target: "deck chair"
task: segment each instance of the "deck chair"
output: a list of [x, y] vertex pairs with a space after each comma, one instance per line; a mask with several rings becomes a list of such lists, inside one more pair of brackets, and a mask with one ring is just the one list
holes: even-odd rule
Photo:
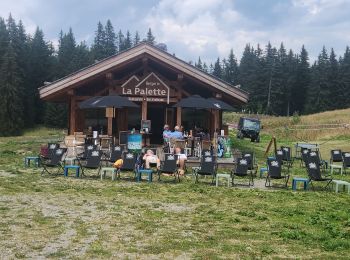
[[61, 146], [57, 143], [48, 143], [46, 153], [44, 149], [43, 150], [40, 155], [43, 159], [47, 159], [50, 160], [55, 153], [55, 150], [59, 148]]
[[346, 171], [349, 167], [350, 169], [350, 152], [344, 152], [342, 153], [343, 161], [343, 168], [346, 175]]
[[325, 162], [325, 161], [321, 159], [319, 151], [315, 150], [317, 151], [313, 151], [309, 152], [308, 156], [307, 163], [313, 162], [319, 165], [320, 166], [322, 171], [324, 172], [327, 168], [327, 162]]
[[340, 149], [333, 149], [335, 150], [331, 150], [331, 153], [330, 164], [333, 164], [335, 162], [339, 162], [343, 163], [343, 159], [342, 152]]
[[306, 167], [308, 162], [309, 152], [310, 154], [311, 150], [306, 148], [302, 148], [301, 151], [301, 159], [300, 166], [304, 165]]
[[160, 169], [158, 171], [158, 181], [162, 180], [161, 179], [161, 175], [164, 173], [174, 175], [175, 179], [175, 182], [178, 181], [180, 182], [179, 172], [178, 171], [177, 160], [178, 156], [173, 154], [164, 154], [164, 161], [162, 162], [161, 163]]
[[283, 162], [286, 162], [289, 167], [291, 167], [292, 166], [294, 161], [292, 156], [291, 147], [285, 146], [281, 146], [281, 150], [283, 151]]
[[286, 188], [287, 188], [289, 177], [289, 168], [287, 168], [287, 173], [284, 175], [282, 175], [282, 166], [280, 162], [274, 158], [268, 158], [267, 163], [268, 167], [268, 171], [265, 183], [265, 187], [271, 187], [271, 179], [284, 179], [284, 183], [283, 187]]
[[91, 151], [95, 150], [99, 150], [97, 149], [97, 145], [91, 144], [85, 144], [84, 146], [84, 150], [82, 154], [78, 155], [77, 156], [78, 160], [87, 160], [89, 156], [90, 153], [91, 155]]
[[124, 152], [122, 156], [123, 162], [123, 163], [122, 167], [117, 170], [117, 178], [121, 179], [120, 178], [122, 170], [123, 171], [132, 171], [134, 174], [136, 179], [136, 165], [138, 158], [139, 157], [135, 154], [131, 152]]
[[256, 175], [258, 167], [258, 165], [256, 163], [254, 152], [242, 152], [242, 158], [243, 158], [247, 159], [248, 163], [248, 170], [252, 172], [252, 174]]
[[277, 151], [276, 149], [275, 158], [281, 165], [283, 165], [283, 151], [282, 149], [278, 149]]
[[86, 160], [82, 162], [83, 161], [78, 160], [80, 166], [82, 171], [82, 175], [80, 176], [85, 176], [85, 173], [89, 170], [96, 169], [98, 170], [97, 175], [99, 176], [101, 168], [101, 163], [102, 151], [100, 150], [94, 149], [89, 151], [87, 155]]
[[58, 174], [61, 169], [63, 173], [63, 165], [64, 157], [67, 151], [67, 148], [58, 148], [52, 150], [52, 153], [48, 159], [43, 157], [44, 158], [40, 157], [40, 163], [43, 167], [43, 169], [41, 173], [42, 176], [45, 172], [49, 174], [53, 174], [53, 173], [48, 170], [51, 168], [58, 167], [57, 171], [55, 174]]
[[217, 166], [216, 161], [214, 156], [205, 156], [201, 158], [201, 160], [200, 167], [196, 168], [193, 168], [193, 172], [195, 177], [195, 183], [198, 183], [198, 179], [199, 175], [206, 176], [212, 176], [212, 183], [214, 183], [214, 180], [216, 176], [216, 170]]
[[243, 158], [238, 158], [237, 160], [236, 167], [231, 171], [232, 179], [232, 184], [235, 185], [234, 181], [235, 179], [235, 177], [240, 177], [244, 178], [245, 177], [249, 177], [249, 182], [248, 186], [254, 186], [254, 183], [253, 176], [252, 172], [248, 172], [248, 163], [247, 159]]
[[313, 181], [316, 182], [326, 182], [326, 184], [323, 188], [323, 189], [327, 189], [332, 181], [332, 178], [327, 177], [329, 176], [322, 177], [321, 171], [320, 164], [311, 161], [307, 163], [307, 170], [309, 178], [309, 184], [312, 188], [314, 191]]
[[123, 152], [123, 148], [119, 145], [113, 145], [111, 150], [111, 154], [108, 160], [111, 163], [113, 163], [119, 159], [123, 158], [122, 157]]

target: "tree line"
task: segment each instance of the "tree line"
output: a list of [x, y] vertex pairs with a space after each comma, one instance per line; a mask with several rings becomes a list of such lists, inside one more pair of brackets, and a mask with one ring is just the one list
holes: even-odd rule
[[283, 43], [277, 48], [268, 43], [264, 50], [259, 45], [255, 48], [247, 43], [239, 63], [239, 65], [232, 49], [227, 58], [222, 59], [218, 58], [214, 64], [207, 65], [201, 61], [200, 57], [194, 65], [199, 68], [209, 73], [234, 85], [240, 85], [240, 87], [250, 93], [250, 101], [244, 109], [252, 113], [260, 113], [287, 116], [295, 114], [307, 114], [350, 107], [350, 49], [346, 46], [345, 53], [337, 58], [333, 48], [328, 52], [324, 46], [316, 61], [310, 64], [307, 50], [302, 45], [300, 53], [295, 53], [291, 50], [287, 51]]
[[[67, 127], [67, 105], [43, 102], [39, 99], [38, 88], [46, 82], [51, 82], [105, 58], [130, 48], [143, 41], [153, 44], [157, 42], [150, 28], [142, 39], [138, 32], [133, 33], [120, 31], [116, 32], [109, 19], [104, 25], [98, 22], [93, 43], [89, 46], [85, 41], [77, 43], [71, 28], [66, 32], [60, 31], [57, 49], [51, 42], [46, 41], [41, 29], [37, 28], [33, 35], [26, 33], [24, 25], [21, 21], [17, 22], [10, 15], [7, 20], [0, 17], [0, 136], [21, 134], [22, 129], [31, 127], [38, 124], [44, 124], [48, 126]], [[299, 53], [295, 54], [292, 50], [287, 51], [282, 43], [278, 49], [268, 44], [263, 50], [259, 45], [255, 48], [247, 43], [239, 64], [232, 49], [227, 58], [222, 59], [218, 58], [213, 64], [208, 65], [199, 58], [193, 65], [198, 68], [228, 82], [232, 85], [240, 85], [242, 89], [250, 92], [250, 102], [243, 108], [253, 113], [263, 113], [279, 115], [303, 114], [348, 107], [350, 99], [350, 50], [347, 46], [343, 56], [337, 57], [332, 48], [329, 55], [325, 46], [314, 63], [310, 66], [308, 54], [303, 45]]]
[[11, 15], [6, 20], [0, 17], [0, 136], [17, 135], [25, 128], [29, 128], [39, 124], [55, 127], [67, 127], [67, 105], [43, 102], [39, 98], [38, 88], [46, 82], [51, 82], [105, 58], [132, 47], [143, 41], [155, 45], [155, 38], [150, 28], [143, 39], [137, 31], [132, 35], [128, 30], [125, 34], [120, 30], [116, 33], [109, 19], [105, 25], [98, 21], [93, 43], [89, 47], [85, 41], [77, 43], [71, 28], [68, 32], [60, 31], [58, 46], [56, 50], [51, 42], [46, 41], [42, 30], [38, 27], [33, 35], [27, 34], [22, 21], [16, 22]]

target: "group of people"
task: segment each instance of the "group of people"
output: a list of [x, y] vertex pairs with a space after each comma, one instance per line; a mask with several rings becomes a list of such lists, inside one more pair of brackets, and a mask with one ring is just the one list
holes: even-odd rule
[[180, 140], [184, 139], [183, 133], [181, 127], [177, 126], [174, 127], [174, 131], [171, 131], [169, 125], [165, 124], [167, 125], [164, 125], [163, 134], [163, 138], [166, 139], [174, 138], [175, 139], [180, 139]]
[[[149, 150], [151, 149], [147, 150], [143, 157], [143, 159], [145, 163], [145, 168], [150, 170], [151, 166], [156, 166], [158, 170], [160, 167], [160, 160], [156, 154], [151, 150]], [[184, 170], [185, 168], [185, 161], [187, 160], [187, 156], [185, 154], [181, 153], [181, 149], [178, 147], [177, 146], [174, 150], [174, 154], [177, 155], [177, 164], [179, 168], [179, 175], [183, 176], [185, 172]]]

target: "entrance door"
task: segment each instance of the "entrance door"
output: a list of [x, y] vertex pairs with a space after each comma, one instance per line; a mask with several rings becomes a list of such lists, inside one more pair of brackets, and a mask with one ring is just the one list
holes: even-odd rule
[[164, 119], [164, 112], [165, 108], [166, 107], [161, 104], [154, 104], [148, 103], [147, 119], [152, 121], [151, 122], [151, 129], [152, 135], [150, 136], [150, 140], [151, 144], [162, 144], [163, 142], [162, 133], [163, 135]]

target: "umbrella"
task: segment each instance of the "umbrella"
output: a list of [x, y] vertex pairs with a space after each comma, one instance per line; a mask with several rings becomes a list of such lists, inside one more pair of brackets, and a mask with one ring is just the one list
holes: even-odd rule
[[198, 95], [193, 95], [186, 98], [184, 98], [179, 102], [172, 107], [176, 107], [189, 108], [200, 109], [219, 109], [218, 107], [213, 104], [213, 103], [202, 97]]
[[131, 101], [127, 98], [116, 95], [112, 95], [108, 96], [99, 96], [93, 97], [84, 101], [79, 104], [80, 109], [97, 108], [105, 108], [109, 107], [114, 108], [135, 107], [139, 107], [138, 105]]
[[218, 109], [223, 110], [229, 111], [233, 111], [235, 110], [232, 106], [221, 100], [220, 100], [213, 98], [208, 98], [207, 100], [214, 104]]

